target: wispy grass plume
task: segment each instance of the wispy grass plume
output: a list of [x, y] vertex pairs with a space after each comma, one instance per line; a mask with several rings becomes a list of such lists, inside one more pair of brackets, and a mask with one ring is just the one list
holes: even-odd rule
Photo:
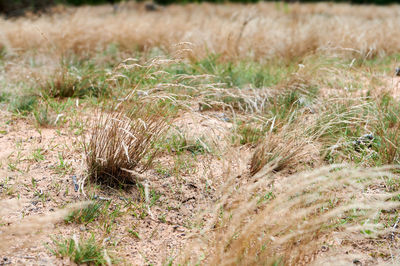
[[[311, 263], [312, 255], [323, 244], [323, 237], [336, 230], [340, 223], [341, 219], [346, 219], [351, 211], [353, 219], [341, 226], [342, 234], [357, 234], [362, 236], [362, 232], [368, 231], [369, 235], [365, 234], [364, 237], [373, 237], [375, 232], [385, 233], [385, 227], [376, 220], [377, 210], [392, 210], [399, 207], [399, 203], [391, 200], [395, 194], [385, 191], [368, 189], [379, 183], [386, 176], [395, 177], [384, 169], [354, 169], [338, 165], [334, 165], [309, 172], [304, 172], [289, 176], [280, 182], [276, 182], [273, 186], [273, 163], [269, 169], [265, 168], [263, 172], [254, 177], [255, 181], [239, 187], [233, 182], [226, 180], [227, 185], [221, 190], [221, 196], [211, 213], [207, 213], [207, 223], [195, 238], [188, 246], [186, 261], [197, 261], [203, 257], [203, 263], [214, 265], [298, 265], [298, 263]], [[271, 196], [264, 198], [263, 194]]]

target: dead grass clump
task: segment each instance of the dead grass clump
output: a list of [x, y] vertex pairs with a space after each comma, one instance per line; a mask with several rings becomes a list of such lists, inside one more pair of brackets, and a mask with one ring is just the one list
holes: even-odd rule
[[255, 151], [250, 162], [250, 171], [251, 175], [254, 175], [267, 165], [274, 163], [273, 171], [277, 172], [285, 169], [292, 169], [297, 165], [311, 161], [316, 158], [308, 158], [318, 152], [313, 152], [314, 147], [308, 139], [289, 129], [283, 129], [282, 131], [276, 134], [270, 132], [263, 141], [261, 141], [258, 147]]
[[91, 70], [85, 69], [78, 69], [76, 68], [70, 69], [66, 66], [61, 66], [55, 70], [52, 76], [51, 76], [40, 85], [41, 90], [46, 96], [58, 98], [62, 98], [75, 97], [82, 98], [86, 96], [93, 96], [98, 97], [107, 95], [107, 89], [106, 84], [104, 81], [104, 73], [97, 73]]
[[86, 161], [88, 170], [89, 177], [92, 181], [110, 185], [117, 185], [135, 182], [135, 178], [127, 170], [141, 173], [147, 170], [158, 150], [154, 147], [154, 143], [158, 140], [166, 125], [165, 119], [160, 115], [160, 111], [153, 111], [143, 107], [137, 106], [127, 111], [119, 111], [108, 113], [102, 113], [94, 120], [89, 139], [85, 144]]
[[[390, 210], [399, 207], [399, 203], [391, 200], [395, 194], [380, 190], [365, 190], [382, 181], [381, 177], [388, 176], [399, 179], [381, 169], [358, 169], [344, 168], [338, 165], [332, 165], [312, 172], [295, 174], [271, 186], [274, 166], [267, 169], [254, 181], [240, 187], [231, 178], [226, 180], [226, 186], [221, 189], [221, 198], [213, 207], [213, 212], [206, 214], [208, 222], [205, 226], [188, 246], [186, 261], [194, 261], [203, 260], [204, 264], [215, 265], [297, 265], [311, 262], [314, 253], [320, 249], [323, 244], [323, 240], [340, 226], [342, 233], [337, 235], [338, 239], [350, 234], [367, 237], [361, 233], [368, 229], [369, 237], [378, 236], [372, 232], [386, 233], [392, 229], [378, 231], [383, 228], [376, 215], [381, 210]], [[193, 254], [193, 249], [202, 254]]]
[[77, 79], [73, 78], [65, 67], [61, 71], [57, 71], [51, 79], [47, 81], [46, 82], [43, 87], [44, 92], [51, 97], [57, 97], [62, 98], [73, 97], [77, 90], [78, 90], [77, 86], [78, 84]]

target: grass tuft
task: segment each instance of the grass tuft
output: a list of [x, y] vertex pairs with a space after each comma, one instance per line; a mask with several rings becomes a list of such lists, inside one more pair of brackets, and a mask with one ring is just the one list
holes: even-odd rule
[[16, 113], [24, 115], [28, 115], [34, 109], [37, 102], [37, 98], [35, 96], [29, 95], [21, 95], [19, 96], [15, 96], [11, 101], [9, 107], [10, 111]]
[[[390, 232], [391, 228], [386, 229], [384, 223], [380, 223], [377, 219], [377, 211], [381, 210], [396, 217], [395, 209], [399, 207], [399, 203], [392, 200], [394, 194], [389, 191], [361, 193], [367, 189], [379, 185], [384, 177], [399, 179], [384, 169], [354, 169], [336, 165], [322, 168], [309, 172], [304, 172], [289, 176], [275, 188], [272, 196], [268, 190], [273, 178], [273, 164], [252, 182], [240, 186], [227, 176], [226, 184], [221, 189], [222, 196], [212, 209], [206, 213], [207, 223], [198, 233], [198, 237], [188, 244], [186, 256], [182, 261], [189, 262], [195, 262], [200, 260], [202, 264], [217, 265], [290, 265], [308, 264], [313, 260], [312, 255], [320, 249], [326, 236], [330, 235], [340, 224], [342, 228], [341, 232], [336, 232], [338, 239], [347, 238], [350, 234], [353, 239], [358, 237], [371, 238]], [[265, 200], [260, 200], [259, 195], [268, 195]]]
[[273, 171], [277, 172], [286, 169], [294, 168], [294, 166], [302, 163], [306, 163], [315, 158], [304, 158], [305, 154], [308, 157], [313, 155], [312, 146], [309, 141], [298, 133], [292, 132], [295, 130], [286, 128], [277, 134], [270, 132], [258, 146], [253, 155], [250, 162], [250, 174], [254, 175], [266, 166], [273, 164]]
[[109, 203], [104, 203], [104, 201], [98, 201], [91, 204], [90, 204], [86, 207], [72, 212], [65, 218], [65, 222], [69, 223], [73, 222], [81, 224], [87, 224], [92, 222], [98, 218], [101, 214], [104, 209], [108, 207]]
[[106, 96], [108, 95], [105, 72], [94, 69], [90, 66], [83, 65], [69, 66], [62, 64], [49, 78], [40, 85], [40, 89], [44, 95], [54, 98], [68, 98], [73, 97], [77, 98]]
[[57, 240], [53, 238], [54, 249], [49, 248], [51, 252], [55, 255], [63, 258], [68, 257], [77, 264], [85, 264], [104, 265], [109, 263], [110, 259], [102, 246], [97, 243], [93, 234], [90, 238], [86, 239], [81, 239], [79, 240], [75, 238]]
[[157, 154], [158, 150], [154, 148], [154, 144], [160, 137], [166, 126], [165, 119], [160, 115], [159, 111], [151, 110], [141, 107], [135, 107], [126, 111], [122, 110], [109, 113], [102, 113], [94, 120], [89, 139], [85, 144], [85, 152], [88, 171], [89, 176], [92, 181], [110, 185], [117, 185], [131, 183], [135, 183], [135, 177], [125, 170], [135, 171], [141, 173], [148, 169], [151, 164], [153, 157]]

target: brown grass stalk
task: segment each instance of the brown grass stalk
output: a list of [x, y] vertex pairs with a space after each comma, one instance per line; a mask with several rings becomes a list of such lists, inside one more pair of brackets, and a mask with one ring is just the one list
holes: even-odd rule
[[396, 40], [400, 39], [397, 24], [399, 7], [354, 6], [343, 4], [332, 5], [327, 3], [292, 5], [284, 6], [273, 3], [260, 3], [256, 5], [247, 5], [229, 4], [225, 5], [191, 4], [183, 6], [173, 5], [158, 12], [147, 12], [142, 8], [133, 3], [122, 6], [116, 15], [109, 6], [87, 7], [78, 9], [70, 8], [64, 12], [35, 18], [22, 18], [15, 20], [0, 19], [0, 26], [3, 30], [0, 39], [0, 47], [4, 47], [7, 53], [22, 53], [33, 50], [44, 53], [79, 54], [83, 55], [104, 49], [111, 44], [116, 44], [124, 51], [135, 49], [150, 51], [154, 46], [170, 52], [175, 52], [176, 43], [193, 43], [193, 50], [182, 55], [189, 58], [203, 58], [208, 52], [220, 54], [224, 58], [241, 58], [250, 57], [261, 60], [272, 57], [297, 58], [318, 52], [340, 54], [352, 57], [372, 57], [378, 55], [398, 53], [400, 48]]
[[127, 183], [134, 183], [136, 179], [128, 172], [123, 169], [138, 171], [136, 172], [141, 173], [147, 170], [158, 150], [154, 147], [154, 143], [158, 140], [166, 125], [165, 119], [161, 117], [160, 113], [155, 113], [143, 106], [137, 106], [127, 111], [120, 110], [108, 113], [103, 112], [94, 119], [89, 139], [86, 141], [85, 148], [86, 160], [89, 176], [92, 181], [112, 185], [117, 185]]
[[[305, 172], [290, 176], [276, 186], [274, 197], [265, 203], [260, 203], [258, 195], [263, 193], [270, 183], [274, 166], [270, 165], [269, 169], [253, 183], [234, 189], [224, 188], [221, 194], [221, 198], [213, 209], [216, 213], [206, 214], [212, 216], [209, 222], [187, 247], [191, 250], [200, 250], [206, 264], [215, 265], [271, 265], [275, 263], [281, 263], [285, 265], [297, 265], [301, 263], [310, 263], [314, 253], [322, 244], [322, 239], [334, 231], [340, 231], [343, 237], [349, 234], [359, 235], [360, 227], [354, 227], [351, 223], [338, 230], [337, 226], [339, 219], [346, 219], [347, 213], [356, 212], [358, 216], [353, 223], [360, 224], [375, 217], [377, 210], [391, 210], [399, 207], [399, 203], [390, 200], [395, 194], [382, 191], [366, 193], [361, 193], [368, 187], [379, 182], [379, 177], [386, 176], [395, 177], [383, 169], [354, 169], [336, 165], [323, 168], [310, 172]], [[368, 228], [378, 232], [382, 225], [367, 223], [363, 229]], [[192, 253], [192, 259], [198, 257]]]

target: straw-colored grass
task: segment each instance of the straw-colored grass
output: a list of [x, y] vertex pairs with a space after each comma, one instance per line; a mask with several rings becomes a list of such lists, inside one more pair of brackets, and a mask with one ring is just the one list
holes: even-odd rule
[[[68, 170], [49, 173], [55, 189], [46, 183], [50, 200], [63, 207], [66, 202], [61, 191], [73, 198], [89, 195], [110, 202], [120, 215], [115, 227], [90, 228], [97, 240], [100, 233], [118, 247], [116, 253], [131, 263], [166, 264], [161, 254], [154, 254], [154, 247], [167, 241], [165, 252], [184, 253], [183, 263], [211, 265], [298, 265], [311, 263], [324, 245], [347, 239], [357, 242], [375, 237], [385, 243], [373, 249], [390, 248], [383, 254], [395, 263], [399, 261], [397, 251], [390, 253], [400, 243], [393, 233], [397, 226], [399, 178], [397, 166], [400, 160], [399, 78], [391, 76], [400, 50], [398, 24], [400, 6], [382, 7], [324, 3], [314, 4], [259, 3], [252, 5], [227, 4], [221, 5], [204, 4], [172, 5], [155, 12], [146, 12], [143, 4], [127, 2], [115, 14], [110, 6], [67, 8], [58, 13], [7, 20], [0, 17], [0, 98], [2, 106], [13, 112], [14, 117], [3, 122], [0, 138], [7, 146], [1, 158], [0, 167], [5, 173], [0, 188], [4, 200], [17, 196], [8, 178], [18, 174], [24, 188], [32, 187], [33, 197], [41, 196], [29, 174], [39, 168], [45, 171], [68, 166]], [[24, 218], [22, 223], [0, 224], [0, 251], [8, 250], [8, 242], [26, 240], [35, 232], [59, 221], [67, 213], [56, 211], [53, 216]], [[61, 142], [53, 144], [59, 156], [51, 157], [53, 143], [48, 147], [45, 139], [52, 135], [84, 138], [84, 148], [73, 146], [64, 162]], [[35, 143], [36, 135], [28, 140], [9, 130], [16, 117], [24, 117], [23, 124], [35, 118], [40, 141]], [[20, 203], [0, 200], [0, 215], [22, 212]], [[33, 142], [46, 152], [39, 161], [30, 160], [31, 155], [24, 153]], [[143, 247], [142, 261], [133, 261], [122, 250], [132, 250], [132, 245]], [[77, 173], [82, 173], [75, 163], [85, 156], [87, 173], [76, 183]], [[126, 190], [105, 190], [99, 183], [114, 187], [138, 182], [135, 186], [125, 186]], [[71, 180], [75, 189], [58, 187], [58, 180]], [[69, 253], [59, 252], [58, 257], [70, 257], [78, 252], [79, 244]], [[58, 243], [61, 248], [73, 242], [69, 236]], [[96, 219], [92, 215], [75, 219], [81, 223]], [[63, 229], [80, 231], [74, 223], [67, 223]], [[362, 242], [358, 251], [370, 257]], [[135, 237], [135, 241], [127, 241], [126, 232]], [[344, 247], [332, 245], [332, 249], [344, 252]], [[203, 210], [199, 222], [192, 217]], [[109, 209], [104, 209], [101, 216], [111, 214]], [[50, 206], [43, 198], [44, 210]], [[120, 199], [125, 206], [119, 209]]]
[[137, 176], [132, 176], [131, 171], [144, 172], [151, 164], [153, 158], [158, 151], [154, 144], [158, 140], [166, 125], [165, 120], [158, 114], [141, 106], [137, 106], [126, 110], [119, 111], [108, 113], [102, 113], [94, 120], [91, 132], [89, 138], [85, 144], [85, 150], [88, 173], [90, 180], [99, 183], [115, 186], [130, 183], [135, 183]]
[[[334, 165], [309, 172], [304, 172], [289, 176], [280, 181], [274, 181], [273, 172], [277, 161], [272, 163], [255, 177], [255, 181], [239, 187], [235, 182], [235, 178], [227, 174], [225, 184], [221, 190], [221, 196], [216, 204], [205, 215], [207, 224], [192, 239], [187, 248], [184, 260], [194, 262], [200, 261], [207, 265], [291, 265], [308, 264], [315, 260], [314, 256], [324, 245], [324, 237], [329, 236], [334, 231], [338, 232], [337, 239], [345, 239], [349, 236], [354, 239], [370, 238], [390, 233], [392, 228], [388, 228], [376, 221], [379, 211], [384, 210], [390, 211], [399, 207], [398, 201], [392, 201], [394, 194], [387, 191], [370, 190], [365, 194], [366, 188], [372, 188], [378, 184], [386, 177], [394, 177], [383, 169], [355, 169]], [[347, 219], [353, 219], [348, 222], [343, 222]], [[362, 234], [363, 230], [370, 233]]]
[[[300, 135], [296, 135], [295, 129], [285, 129], [278, 134], [269, 133], [263, 141], [259, 145], [252, 156], [250, 164], [250, 174], [253, 175], [257, 174], [261, 169], [272, 162], [275, 162], [273, 171], [280, 171], [286, 168], [287, 169], [294, 168], [300, 164], [308, 164], [319, 159], [312, 156], [316, 153], [318, 154], [318, 150], [313, 147], [311, 141], [306, 139]], [[297, 134], [301, 134], [298, 131]]]
[[0, 47], [4, 47], [7, 54], [23, 53], [32, 50], [40, 53], [65, 54], [73, 53], [83, 55], [104, 49], [111, 44], [115, 44], [123, 50], [131, 51], [136, 49], [149, 51], [156, 47], [173, 53], [175, 43], [188, 42], [193, 44], [193, 53], [188, 54], [190, 58], [202, 58], [208, 53], [217, 53], [226, 58], [251, 58], [262, 60], [273, 57], [280, 57], [291, 59], [318, 52], [346, 54], [352, 57], [369, 57], [400, 52], [398, 24], [397, 19], [400, 13], [400, 9], [397, 5], [390, 8], [371, 6], [352, 6], [345, 4], [333, 4], [325, 3], [308, 5], [290, 4], [260, 3], [256, 5], [246, 5], [228, 4], [224, 5], [196, 4], [167, 7], [158, 12], [146, 12], [141, 4], [128, 3], [120, 7], [119, 13], [113, 14], [111, 6], [89, 7], [76, 9], [70, 8], [63, 12], [52, 15], [46, 15], [36, 18], [21, 18], [14, 20], [0, 20]]

